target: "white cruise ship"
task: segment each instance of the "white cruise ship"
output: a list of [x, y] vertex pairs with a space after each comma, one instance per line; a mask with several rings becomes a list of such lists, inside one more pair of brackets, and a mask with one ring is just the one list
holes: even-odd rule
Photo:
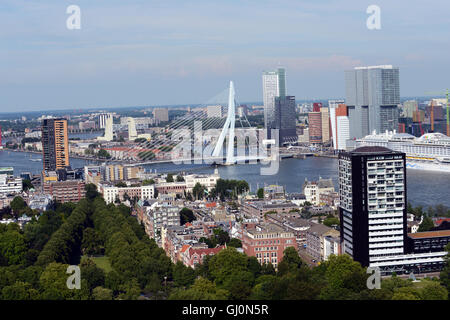
[[406, 153], [406, 167], [409, 169], [446, 172], [450, 173], [450, 137], [440, 133], [428, 133], [418, 138], [406, 133], [397, 133], [394, 131], [381, 134], [374, 133], [356, 141], [356, 147], [367, 146], [380, 146], [388, 148], [392, 150]]

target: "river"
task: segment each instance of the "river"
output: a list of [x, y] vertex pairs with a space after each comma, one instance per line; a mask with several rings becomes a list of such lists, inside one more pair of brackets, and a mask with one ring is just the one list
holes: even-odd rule
[[[255, 192], [258, 187], [271, 184], [283, 185], [288, 193], [296, 192], [300, 194], [302, 185], [306, 178], [311, 181], [321, 178], [332, 178], [337, 191], [337, 159], [317, 157], [310, 157], [305, 159], [283, 159], [280, 163], [278, 172], [274, 175], [260, 175], [261, 164], [241, 164], [230, 166], [219, 166], [218, 169], [221, 177], [225, 179], [243, 179], [249, 183], [251, 191]], [[446, 173], [407, 169], [407, 193], [408, 199], [414, 206], [421, 205], [426, 207], [440, 203], [450, 207], [450, 174]], [[0, 155], [0, 167], [12, 166], [16, 176], [23, 172], [39, 173], [42, 169], [42, 161], [31, 161], [42, 159], [41, 154], [34, 154], [1, 150]], [[196, 165], [190, 164], [176, 165], [172, 163], [145, 165], [146, 170], [161, 173], [191, 172], [196, 173], [210, 173], [214, 172], [214, 167], [205, 165]], [[72, 168], [78, 168], [94, 162], [80, 159], [70, 158]]]

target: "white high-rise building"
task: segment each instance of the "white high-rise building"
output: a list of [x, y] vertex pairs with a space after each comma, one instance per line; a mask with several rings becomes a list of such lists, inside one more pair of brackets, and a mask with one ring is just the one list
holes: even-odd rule
[[263, 72], [262, 81], [263, 79], [263, 92], [264, 114], [264, 120], [266, 129], [269, 130], [273, 127], [273, 123], [275, 120], [275, 97], [286, 97], [286, 77], [284, 68], [278, 68], [277, 71], [267, 71]]

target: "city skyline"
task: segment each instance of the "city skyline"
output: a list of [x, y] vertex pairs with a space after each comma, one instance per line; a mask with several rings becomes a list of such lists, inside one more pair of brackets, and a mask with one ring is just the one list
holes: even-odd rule
[[344, 70], [365, 65], [393, 64], [402, 70], [402, 96], [421, 96], [427, 91], [441, 90], [446, 87], [445, 76], [448, 72], [448, 57], [441, 54], [449, 49], [445, 37], [449, 22], [439, 14], [449, 8], [445, 1], [435, 1], [433, 6], [417, 2], [405, 4], [379, 1], [382, 22], [380, 30], [369, 30], [366, 26], [368, 4], [361, 4], [354, 1], [328, 1], [320, 4], [292, 2], [250, 1], [244, 4], [199, 2], [194, 4], [181, 3], [169, 4], [161, 2], [146, 4], [136, 1], [124, 5], [114, 1], [90, 3], [86, 1], [77, 1], [81, 9], [81, 30], [66, 29], [66, 9], [71, 3], [64, 1], [56, 5], [47, 1], [31, 4], [20, 1], [5, 1], [0, 7], [0, 20], [15, 27], [2, 30], [0, 34], [3, 44], [1, 56], [5, 63], [4, 72], [7, 76], [0, 83], [4, 95], [0, 108], [1, 113], [15, 108], [24, 111], [102, 107], [113, 107], [186, 104], [201, 103], [225, 87], [229, 80], [235, 81], [239, 101], [261, 101], [260, 75], [262, 70], [273, 69], [280, 65], [286, 68], [289, 79], [286, 90], [299, 100], [337, 98], [345, 96]]

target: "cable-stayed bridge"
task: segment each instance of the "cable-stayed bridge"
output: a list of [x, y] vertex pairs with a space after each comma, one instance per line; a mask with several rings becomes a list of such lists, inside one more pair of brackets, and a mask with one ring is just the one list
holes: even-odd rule
[[[259, 161], [273, 161], [278, 156], [275, 140], [265, 140], [265, 130], [251, 127], [245, 113], [237, 114], [236, 109], [239, 105], [236, 100], [234, 84], [231, 80], [229, 87], [208, 101], [205, 105], [227, 105], [227, 118], [217, 117], [209, 117], [203, 110], [191, 112], [174, 120], [167, 125], [149, 141], [143, 141], [134, 146], [134, 150], [142, 160], [132, 164], [137, 165], [170, 162], [177, 164], [185, 163], [205, 164], [222, 164], [229, 165], [237, 163], [255, 163]], [[131, 135], [136, 136], [136, 128], [131, 128]], [[134, 120], [128, 122], [134, 124]]]

